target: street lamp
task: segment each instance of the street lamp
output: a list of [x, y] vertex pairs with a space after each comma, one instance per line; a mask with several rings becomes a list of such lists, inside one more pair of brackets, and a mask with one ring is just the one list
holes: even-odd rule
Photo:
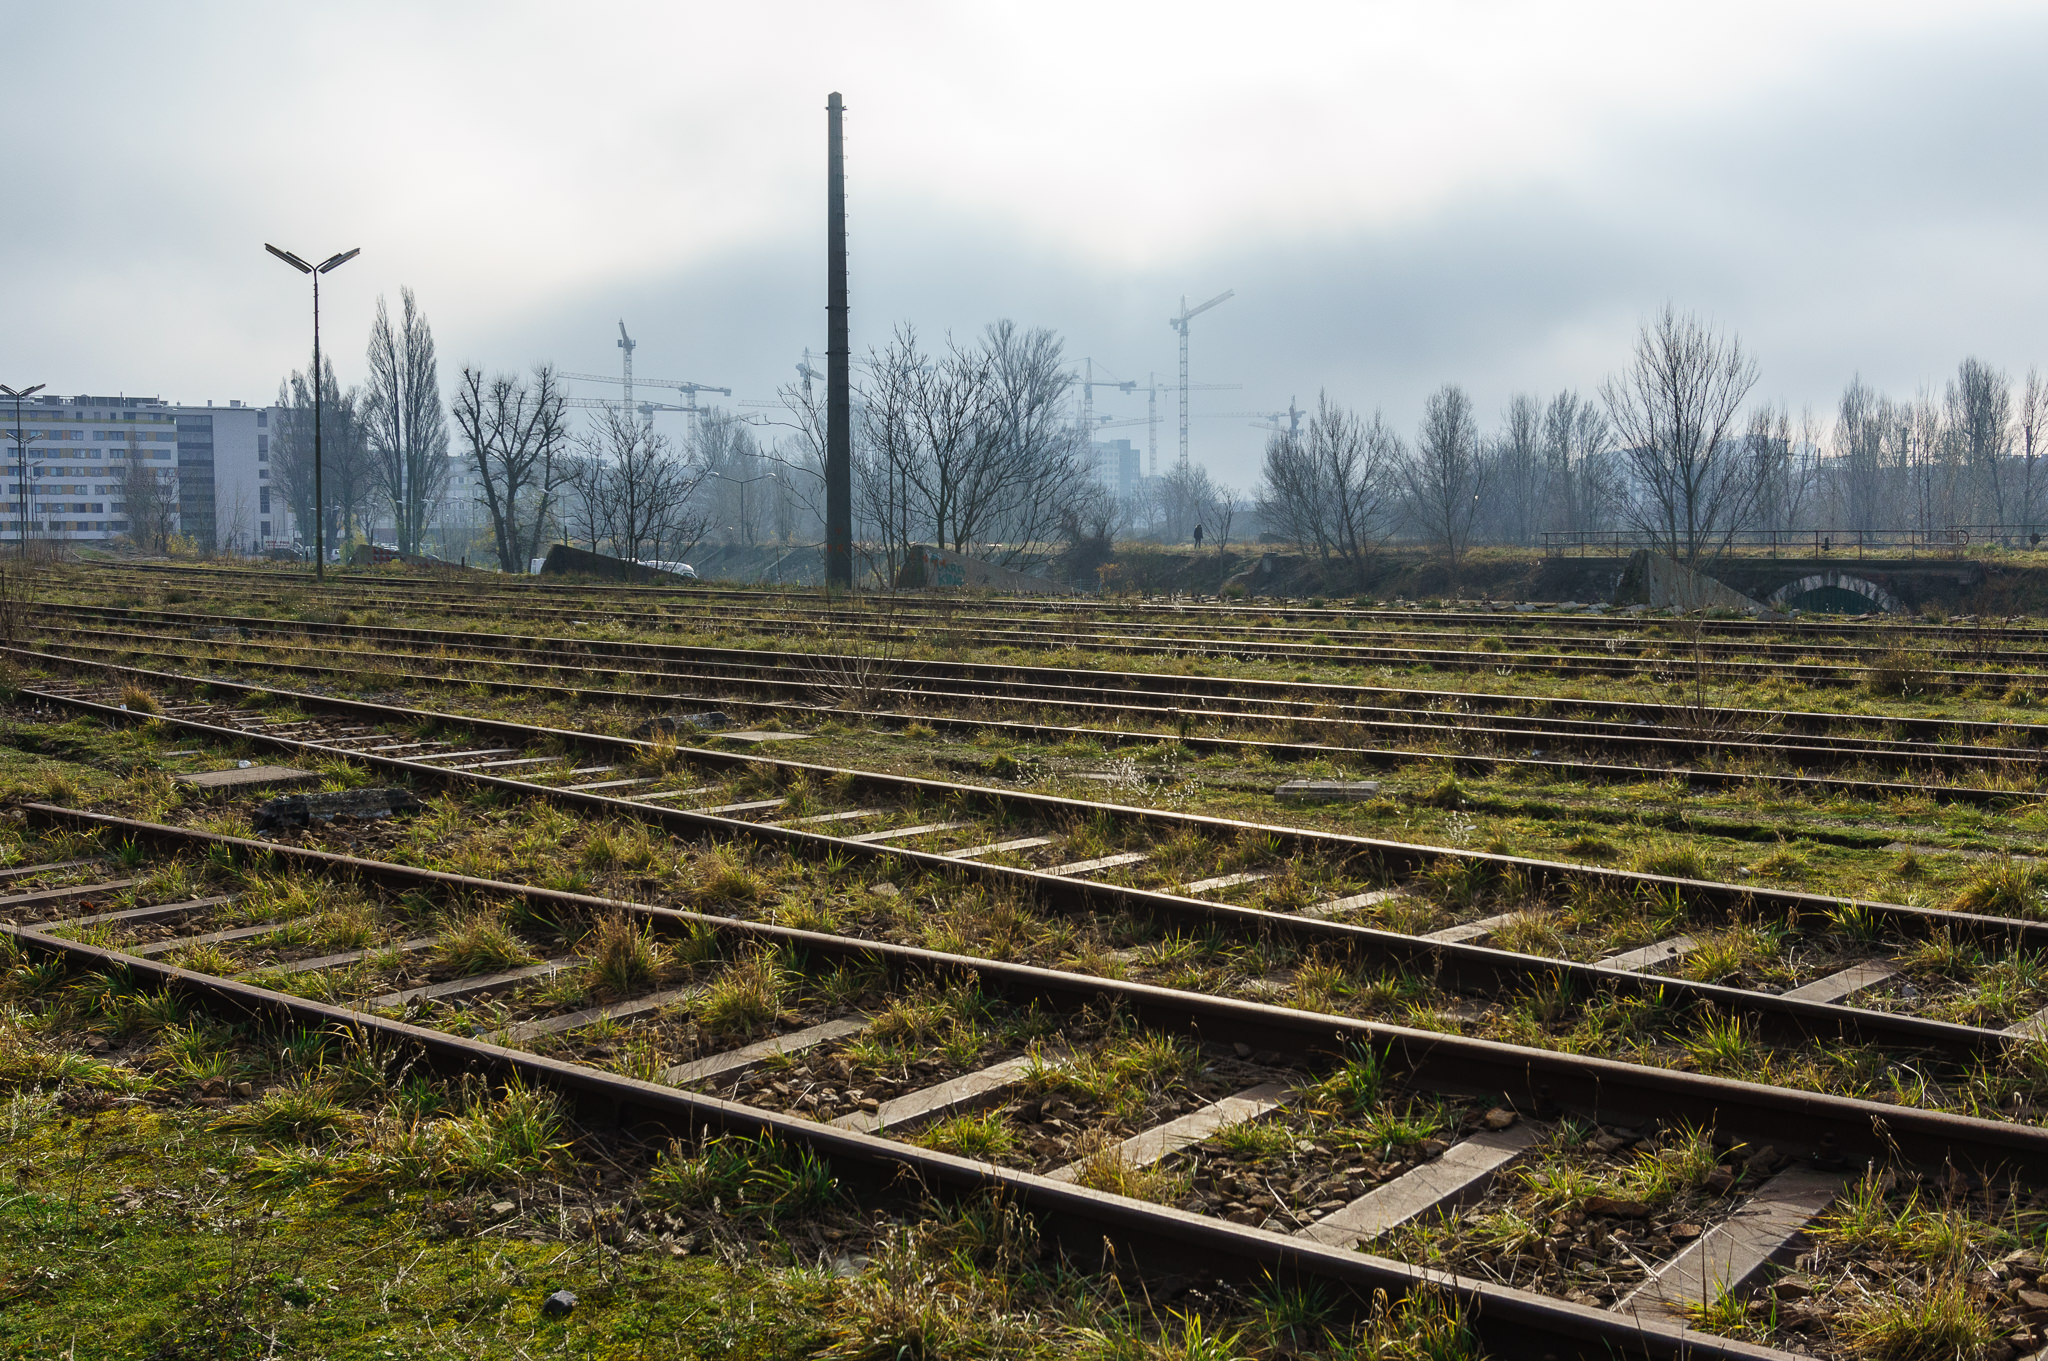
[[753, 482], [764, 480], [779, 480], [779, 473], [770, 472], [747, 478], [736, 478], [714, 469], [707, 469], [710, 475], [738, 485], [740, 489], [740, 525], [741, 533], [746, 536], [751, 547], [751, 527], [746, 514], [746, 487]]
[[315, 488], [316, 580], [324, 583], [325, 552], [323, 476], [321, 434], [322, 383], [319, 334], [319, 281], [321, 276], [337, 268], [360, 253], [359, 247], [334, 255], [315, 267], [294, 254], [267, 243], [264, 249], [302, 273], [313, 276], [313, 371], [315, 406]]
[[29, 501], [29, 472], [27, 464], [27, 439], [22, 424], [21, 404], [24, 399], [42, 390], [45, 384], [38, 384], [19, 390], [0, 384], [0, 394], [13, 399], [15, 414], [15, 434], [19, 475], [20, 518], [18, 528], [21, 556], [26, 562]]

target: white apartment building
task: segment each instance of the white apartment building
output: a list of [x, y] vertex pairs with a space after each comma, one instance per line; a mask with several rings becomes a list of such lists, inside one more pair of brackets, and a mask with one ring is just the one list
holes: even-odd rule
[[17, 540], [22, 534], [23, 487], [28, 488], [27, 523], [30, 537], [86, 542], [125, 537], [131, 530], [122, 488], [131, 463], [166, 473], [177, 502], [176, 531], [207, 548], [246, 552], [292, 543], [295, 528], [281, 492], [272, 492], [269, 464], [270, 409], [241, 404], [188, 406], [151, 398], [42, 395], [20, 406], [23, 442], [17, 443], [14, 405], [0, 405], [8, 497], [0, 516], [0, 539]]

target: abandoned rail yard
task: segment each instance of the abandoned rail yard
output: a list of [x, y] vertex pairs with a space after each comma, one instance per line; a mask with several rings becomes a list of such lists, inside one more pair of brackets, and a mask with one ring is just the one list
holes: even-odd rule
[[[450, 1337], [675, 1338], [684, 1349], [940, 1355], [1091, 1349], [1104, 1355], [2015, 1356], [2048, 1343], [2048, 906], [2045, 866], [2048, 630], [2021, 616], [1822, 615], [1338, 599], [862, 594], [378, 567], [312, 580], [303, 568], [49, 560], [5, 640], [4, 1144], [9, 1236], [8, 1309], [94, 1279], [164, 1355], [243, 1335], [364, 1336], [400, 1317]], [[140, 1309], [119, 1271], [183, 1284]], [[405, 1242], [415, 1279], [394, 1281], [378, 1241]]]
[[2036, 5], [1836, 6], [1355, 5], [479, 6], [146, 6], [13, 6], [0, 102], [12, 139], [0, 409], [0, 1361], [2048, 1361], [2048, 373], [2038, 363], [2048, 216], [2032, 208], [2048, 15]]

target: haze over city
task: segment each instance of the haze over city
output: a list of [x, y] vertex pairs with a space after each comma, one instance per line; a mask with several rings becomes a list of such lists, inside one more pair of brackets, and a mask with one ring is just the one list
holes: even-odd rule
[[[1069, 355], [1127, 380], [1174, 373], [1173, 310], [1232, 288], [1235, 298], [1193, 323], [1193, 379], [1243, 388], [1197, 395], [1195, 411], [1275, 410], [1323, 391], [1411, 430], [1431, 389], [1462, 382], [1487, 428], [1513, 393], [1592, 388], [1624, 363], [1637, 324], [1668, 300], [1740, 336], [1762, 365], [1756, 397], [1826, 414], [1853, 374], [1900, 396], [1943, 382], [1967, 354], [2018, 374], [2040, 357], [2032, 321], [2045, 302], [2038, 155], [2047, 15], [2021, 5], [1444, 6], [933, 6], [749, 9], [614, 4], [575, 14], [537, 5], [160, 8], [9, 6], [13, 71], [0, 94], [15, 153], [0, 241], [10, 267], [0, 373], [53, 390], [268, 402], [307, 350], [304, 290], [260, 250], [269, 239], [315, 258], [357, 245], [364, 256], [329, 284], [324, 331], [344, 382], [357, 381], [375, 298], [411, 286], [436, 329], [446, 382], [460, 364], [613, 372], [619, 318], [634, 331], [640, 372], [731, 387], [734, 401], [772, 399], [807, 347], [823, 350], [823, 94], [846, 93], [853, 350], [881, 344], [896, 321], [967, 337], [998, 316], [1059, 332]], [[1191, 449], [1223, 481], [1251, 485], [1264, 436], [1242, 418], [1197, 419]], [[1102, 393], [1098, 414], [1140, 417], [1143, 400]]]

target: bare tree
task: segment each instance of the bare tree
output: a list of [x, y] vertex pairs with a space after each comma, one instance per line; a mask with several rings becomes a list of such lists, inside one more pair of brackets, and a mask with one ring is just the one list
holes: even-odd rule
[[525, 572], [551, 525], [568, 468], [569, 436], [564, 411], [565, 392], [552, 365], [538, 364], [527, 381], [509, 373], [487, 379], [480, 369], [463, 366], [453, 410], [491, 522], [501, 572]]
[[593, 548], [633, 561], [679, 559], [701, 540], [707, 517], [691, 503], [707, 472], [684, 461], [668, 438], [656, 432], [634, 412], [607, 407], [596, 429], [582, 439], [580, 456], [572, 462], [572, 477]]
[[1634, 483], [1627, 513], [1641, 531], [1654, 538], [1668, 555], [1691, 564], [1722, 547], [1746, 521], [1759, 493], [1754, 468], [1735, 433], [1741, 407], [1757, 378], [1757, 367], [1736, 338], [1722, 339], [1692, 315], [1681, 316], [1668, 304], [1657, 317], [1640, 328], [1629, 369], [1603, 385], [1602, 396]]
[[1427, 539], [1443, 552], [1454, 574], [1468, 546], [1488, 476], [1469, 396], [1456, 384], [1447, 384], [1427, 399], [1414, 453], [1401, 468], [1414, 513]]
[[1609, 523], [1609, 513], [1614, 497], [1611, 430], [1603, 413], [1590, 401], [1567, 389], [1552, 397], [1543, 414], [1544, 518], [1549, 529], [1583, 532], [1599, 530]]
[[1546, 497], [1545, 481], [1548, 466], [1543, 446], [1543, 408], [1536, 397], [1520, 393], [1511, 398], [1489, 458], [1492, 493], [1483, 504], [1481, 520], [1489, 526], [1489, 539], [1523, 546], [1535, 542]]
[[1307, 551], [1314, 550], [1327, 566], [1335, 559], [1362, 581], [1367, 561], [1386, 536], [1398, 469], [1406, 454], [1400, 440], [1377, 411], [1367, 421], [1319, 393], [1317, 408], [1299, 434], [1281, 433], [1269, 438], [1258, 502], [1263, 522]]
[[2043, 456], [2048, 454], [2048, 386], [2037, 369], [2030, 367], [2020, 397], [2016, 421], [2020, 450], [2015, 516], [2018, 522], [2033, 527], [2039, 519], [2042, 487], [2041, 469]]
[[2006, 522], [2006, 493], [2003, 465], [2011, 450], [2011, 394], [2009, 377], [1972, 356], [1962, 361], [1956, 377], [1947, 386], [1944, 403], [1946, 420], [1960, 458], [1974, 486], [1977, 513], [2000, 525]]
[[[323, 357], [319, 425], [320, 497], [325, 509], [325, 537], [330, 550], [338, 549], [366, 515], [375, 491], [358, 389], [340, 387], [329, 357]], [[315, 525], [315, 425], [313, 385], [307, 374], [295, 371], [280, 386], [277, 420], [272, 434], [271, 465], [277, 485], [291, 509], [303, 538]]]
[[163, 554], [168, 552], [172, 535], [176, 533], [178, 504], [174, 470], [154, 466], [145, 458], [146, 452], [131, 439], [121, 481], [122, 509], [129, 525], [128, 538], [143, 552]]
[[419, 553], [428, 511], [438, 500], [448, 478], [448, 432], [438, 382], [437, 356], [431, 328], [409, 287], [401, 289], [402, 311], [400, 326], [394, 331], [383, 296], [379, 296], [368, 349], [369, 380], [362, 407], [376, 483], [393, 510], [397, 547], [404, 553]]
[[863, 411], [856, 458], [863, 517], [886, 541], [891, 569], [908, 545], [928, 537], [942, 547], [1011, 562], [1057, 537], [1090, 482], [1083, 435], [1064, 412], [1073, 377], [1064, 370], [1062, 344], [1050, 331], [993, 322], [973, 346], [949, 342], [944, 354], [927, 353], [908, 324], [899, 327], [888, 346], [870, 353], [860, 396]]

